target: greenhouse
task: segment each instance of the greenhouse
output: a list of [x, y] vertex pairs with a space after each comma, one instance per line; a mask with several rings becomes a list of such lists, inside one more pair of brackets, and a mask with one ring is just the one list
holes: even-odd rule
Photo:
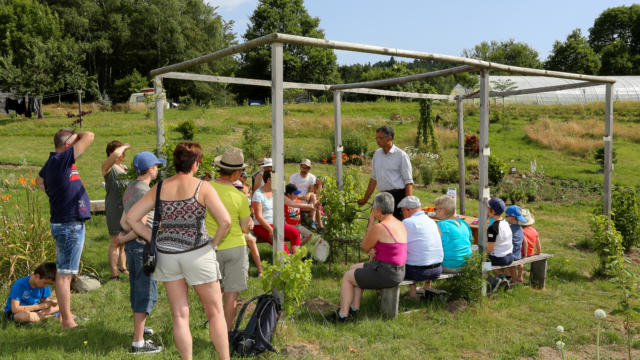
[[[551, 105], [564, 105], [580, 103], [597, 102], [605, 102], [605, 85], [597, 86], [569, 89], [538, 93], [509, 96], [505, 98], [505, 104], [528, 104]], [[490, 76], [489, 81], [492, 91], [529, 89], [579, 83], [579, 80], [574, 80], [559, 78], [539, 76]], [[640, 101], [640, 76], [607, 76], [616, 80], [613, 97], [613, 101]], [[471, 93], [475, 90], [465, 88], [459, 84], [452, 90], [452, 95], [466, 95]]]

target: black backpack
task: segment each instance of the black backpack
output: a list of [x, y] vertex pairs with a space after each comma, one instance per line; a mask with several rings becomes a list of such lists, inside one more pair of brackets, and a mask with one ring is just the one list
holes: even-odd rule
[[[229, 343], [232, 353], [236, 353], [239, 356], [244, 357], [257, 355], [267, 350], [274, 352], [276, 351], [271, 344], [271, 340], [276, 327], [277, 322], [281, 312], [281, 304], [280, 299], [269, 294], [265, 294], [254, 297], [244, 304], [238, 316], [234, 329], [229, 332]], [[256, 307], [245, 329], [241, 330], [238, 329], [242, 321], [245, 312], [248, 305], [254, 301], [258, 301]]]

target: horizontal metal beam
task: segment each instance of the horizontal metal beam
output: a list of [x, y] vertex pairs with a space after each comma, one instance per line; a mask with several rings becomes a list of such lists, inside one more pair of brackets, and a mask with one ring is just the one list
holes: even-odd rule
[[[271, 87], [271, 81], [254, 79], [228, 77], [209, 75], [187, 73], [169, 72], [160, 76], [166, 78], [222, 83], [227, 83], [254, 86]], [[344, 92], [353, 93], [375, 95], [395, 97], [446, 100], [453, 100], [454, 96], [435, 94], [427, 94], [408, 92], [393, 91], [374, 89], [363, 89], [349, 89]], [[282, 86], [286, 89], [300, 89], [322, 91], [330, 91], [331, 85], [319, 84], [313, 84], [289, 82], [284, 82]]]
[[274, 42], [278, 36], [275, 32], [246, 42], [223, 49], [189, 60], [155, 69], [150, 71], [150, 78], [173, 71], [178, 71], [196, 66], [208, 62], [227, 56], [242, 52], [260, 46]]
[[591, 81], [605, 83], [615, 83], [615, 79], [597, 76], [536, 69], [513, 66], [496, 63], [470, 58], [415, 51], [345, 42], [334, 41], [323, 39], [319, 39], [287, 34], [275, 33], [276, 39], [270, 40], [292, 44], [312, 46], [341, 50], [361, 52], [392, 56], [418, 59], [439, 61], [463, 65], [467, 65], [478, 68], [499, 70], [508, 72], [579, 80]]
[[[587, 82], [579, 82], [575, 83], [565, 84], [543, 87], [523, 89], [512, 90], [503, 92], [490, 92], [490, 97], [504, 97], [547, 92], [564, 90], [571, 89], [605, 85], [601, 83]], [[478, 91], [465, 96], [465, 99], [478, 98], [479, 96]]]
[[362, 82], [343, 84], [339, 84], [331, 86], [330, 90], [343, 90], [357, 88], [374, 88], [393, 85], [401, 84], [409, 82], [422, 80], [435, 77], [446, 76], [464, 72], [468, 72], [477, 70], [476, 68], [465, 65], [456, 67], [424, 73], [414, 74], [405, 76]]

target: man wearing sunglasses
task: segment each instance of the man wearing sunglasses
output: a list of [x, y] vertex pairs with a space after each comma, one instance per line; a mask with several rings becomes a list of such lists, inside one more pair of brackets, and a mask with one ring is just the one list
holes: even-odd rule
[[54, 139], [55, 152], [51, 152], [49, 158], [39, 173], [37, 183], [48, 195], [50, 206], [50, 212], [51, 232], [56, 241], [57, 274], [55, 282], [56, 294], [60, 310], [62, 329], [82, 327], [75, 322], [70, 307], [70, 285], [72, 277], [77, 274], [84, 243], [85, 227], [84, 221], [90, 218], [90, 205], [88, 195], [81, 180], [75, 162], [90, 145], [94, 139], [94, 134], [90, 132], [77, 133], [73, 130], [67, 129], [61, 129], [55, 134]]

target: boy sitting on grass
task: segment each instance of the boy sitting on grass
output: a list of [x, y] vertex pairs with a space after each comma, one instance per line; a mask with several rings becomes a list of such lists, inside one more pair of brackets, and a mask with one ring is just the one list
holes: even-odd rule
[[56, 263], [48, 262], [40, 265], [36, 268], [33, 275], [27, 276], [17, 280], [12, 286], [4, 311], [7, 318], [21, 324], [29, 324], [34, 322], [38, 322], [54, 314], [59, 311], [57, 301], [50, 299], [52, 295], [49, 286], [55, 282], [56, 274]]

